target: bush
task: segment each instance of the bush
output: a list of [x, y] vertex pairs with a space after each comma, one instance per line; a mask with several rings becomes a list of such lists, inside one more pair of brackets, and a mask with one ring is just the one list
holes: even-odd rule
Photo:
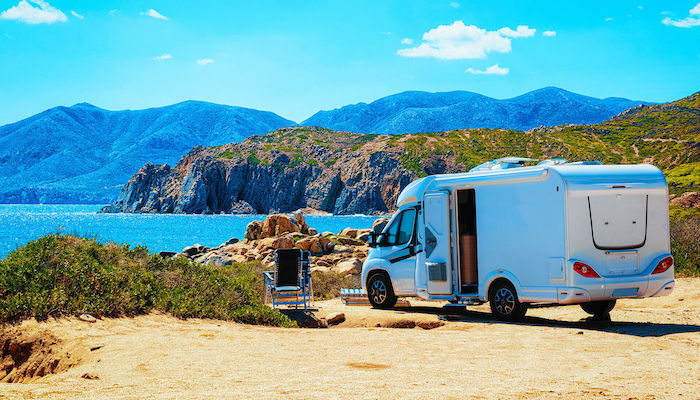
[[696, 212], [677, 213], [670, 221], [671, 253], [674, 259], [676, 275], [681, 277], [686, 276], [700, 276], [700, 213]]
[[160, 310], [182, 318], [193, 317], [231, 320], [244, 323], [280, 326], [294, 326], [292, 322], [282, 314], [262, 304], [260, 293], [255, 288], [263, 286], [257, 272], [245, 265], [234, 265], [219, 269], [193, 263], [183, 258], [167, 259], [149, 253], [144, 247], [131, 248], [127, 245], [100, 244], [95, 241], [68, 235], [50, 235], [31, 242], [13, 252], [0, 262], [0, 321], [7, 322], [32, 317], [42, 319], [46, 317], [87, 313], [97, 316], [114, 317], [147, 313], [152, 310]]
[[346, 275], [334, 272], [320, 272], [316, 271], [311, 273], [314, 292], [314, 298], [322, 300], [340, 297], [340, 288], [360, 288], [360, 283], [359, 276]]

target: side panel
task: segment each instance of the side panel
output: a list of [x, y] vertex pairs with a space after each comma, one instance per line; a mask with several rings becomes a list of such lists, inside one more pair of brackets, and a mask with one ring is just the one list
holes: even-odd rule
[[551, 174], [547, 179], [527, 182], [485, 185], [476, 187], [478, 265], [479, 287], [479, 298], [487, 301], [489, 284], [493, 279], [510, 274], [518, 281], [514, 283], [521, 301], [556, 301], [557, 286], [566, 279], [564, 263], [566, 257], [565, 228], [565, 190], [562, 179], [556, 174]]
[[425, 261], [424, 266], [427, 277], [427, 289], [429, 294], [452, 294], [452, 261], [451, 252], [450, 197], [448, 192], [434, 192], [425, 194], [424, 201], [424, 219]]

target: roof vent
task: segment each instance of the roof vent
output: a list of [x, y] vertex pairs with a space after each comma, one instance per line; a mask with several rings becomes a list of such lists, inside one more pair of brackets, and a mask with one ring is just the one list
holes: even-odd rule
[[558, 159], [547, 159], [540, 161], [537, 165], [545, 166], [548, 165], [560, 165], [565, 164], [569, 161], [568, 160], [560, 158], [556, 158]]
[[483, 171], [488, 170], [498, 170], [522, 167], [525, 162], [534, 161], [538, 160], [534, 159], [518, 157], [503, 157], [495, 160], [483, 163], [469, 170], [469, 172]]

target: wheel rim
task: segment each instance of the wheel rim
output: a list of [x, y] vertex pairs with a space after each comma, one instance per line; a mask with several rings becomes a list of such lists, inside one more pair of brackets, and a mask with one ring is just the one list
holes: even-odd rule
[[496, 309], [500, 314], [504, 315], [508, 315], [512, 313], [515, 307], [515, 297], [512, 291], [507, 288], [500, 288], [496, 293], [494, 297], [495, 305]]
[[380, 280], [375, 280], [372, 285], [371, 290], [371, 296], [376, 304], [382, 304], [386, 300], [387, 294], [387, 289], [385, 283]]

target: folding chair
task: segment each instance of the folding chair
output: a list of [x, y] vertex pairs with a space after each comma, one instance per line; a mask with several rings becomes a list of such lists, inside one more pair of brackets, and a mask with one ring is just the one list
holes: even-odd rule
[[297, 248], [291, 249], [277, 249], [274, 254], [275, 264], [275, 271], [267, 271], [263, 272], [264, 278], [264, 283], [266, 288], [265, 301], [269, 297], [274, 309], [281, 305], [294, 305], [296, 309], [298, 305], [303, 305], [305, 310], [307, 310], [313, 295], [311, 279], [309, 268], [309, 259], [310, 253]]

